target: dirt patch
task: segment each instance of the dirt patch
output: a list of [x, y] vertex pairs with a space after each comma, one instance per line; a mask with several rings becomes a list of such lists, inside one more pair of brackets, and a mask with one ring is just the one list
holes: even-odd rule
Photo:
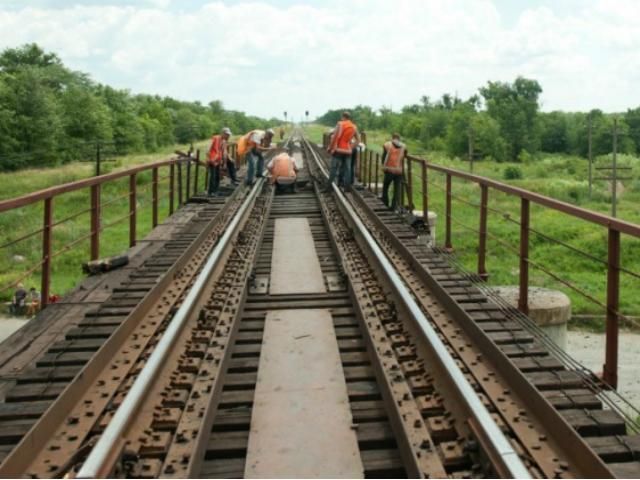
[[[640, 409], [640, 375], [637, 370], [640, 363], [640, 333], [620, 332], [619, 339], [619, 351], [618, 392], [637, 409]], [[601, 333], [594, 333], [570, 329], [567, 333], [567, 352], [586, 367], [597, 373], [601, 372], [603, 367], [605, 351], [605, 335]]]

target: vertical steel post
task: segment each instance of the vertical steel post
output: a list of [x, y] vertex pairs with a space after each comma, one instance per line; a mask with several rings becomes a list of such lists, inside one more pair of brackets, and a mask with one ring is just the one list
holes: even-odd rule
[[452, 184], [452, 178], [450, 174], [446, 174], [446, 196], [445, 229], [445, 249], [452, 250], [451, 235], [451, 206]]
[[177, 167], [177, 172], [178, 194], [178, 207], [182, 206], [183, 202], [183, 188], [182, 167], [182, 162], [178, 160]]
[[53, 197], [49, 197], [44, 200], [43, 242], [42, 255], [41, 296], [41, 307], [44, 308], [48, 303], [50, 292], [51, 263], [52, 247], [53, 201]]
[[174, 190], [175, 180], [175, 169], [174, 164], [170, 164], [169, 183], [169, 215], [173, 214], [174, 210]]
[[199, 170], [200, 168], [200, 149], [197, 149], [196, 152], [195, 173], [194, 183], [193, 196], [197, 195], [198, 191]]
[[101, 173], [101, 149], [100, 142], [96, 142], [96, 176], [99, 176]]
[[90, 228], [91, 230], [90, 259], [95, 260], [99, 258], [100, 242], [100, 217], [101, 213], [100, 202], [100, 191], [101, 187], [98, 183], [97, 185], [92, 185], [90, 190], [91, 202], [91, 211]]
[[186, 162], [186, 172], [185, 193], [185, 202], [189, 202], [188, 201], [191, 195], [190, 193], [191, 189], [191, 159], [189, 156], [189, 158]]
[[375, 165], [375, 182], [374, 191], [376, 196], [378, 195], [378, 191], [379, 175], [379, 162], [376, 162]]
[[129, 175], [129, 242], [129, 246], [131, 247], [135, 246], [136, 242], [137, 209], [136, 186], [136, 173]]
[[519, 292], [518, 309], [527, 316], [528, 314], [528, 308], [529, 266], [528, 262], [529, 250], [529, 235], [530, 213], [530, 204], [528, 199], [522, 198], [521, 201], [520, 238], [520, 258], [519, 267], [520, 271], [519, 280]]
[[421, 172], [422, 194], [423, 221], [423, 222], [428, 225], [428, 208], [427, 177], [427, 170], [426, 161], [422, 159], [421, 164]]
[[609, 228], [608, 249], [607, 292], [606, 333], [606, 342], [605, 363], [603, 367], [603, 380], [617, 390], [618, 350], [618, 331], [619, 327], [618, 320], [619, 301], [620, 261], [620, 232]]
[[488, 275], [486, 271], [486, 252], [487, 230], [488, 208], [488, 186], [484, 184], [481, 184], [481, 194], [480, 215], [479, 238], [478, 265], [478, 276], [484, 281], [488, 280]]
[[409, 210], [413, 211], [414, 207], [413, 198], [413, 184], [412, 167], [412, 163], [411, 159], [405, 155], [403, 158], [403, 164], [406, 159], [407, 165], [407, 175], [408, 179], [407, 184], [407, 192], [408, 206]]
[[373, 155], [370, 156], [367, 167], [368, 188], [371, 193], [372, 187], [372, 162], [374, 161], [378, 162], [377, 161], [378, 154], [376, 153], [375, 161], [373, 158]]
[[155, 228], [158, 224], [158, 167], [152, 169], [152, 228]]
[[588, 169], [589, 191], [589, 198], [591, 201], [592, 195], [592, 184], [593, 180], [592, 173], [592, 165], [593, 161], [592, 152], [592, 118], [591, 113], [589, 113], [588, 122]]
[[618, 137], [617, 118], [614, 118], [613, 137], [613, 150], [612, 189], [612, 215], [615, 219], [617, 212], [617, 178], [618, 180], [617, 171], [617, 143]]

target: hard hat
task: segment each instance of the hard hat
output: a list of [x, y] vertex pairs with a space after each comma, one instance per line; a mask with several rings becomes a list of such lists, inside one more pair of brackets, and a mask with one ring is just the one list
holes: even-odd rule
[[228, 127], [224, 127], [222, 130], [222, 134], [226, 134], [230, 136], [232, 135], [231, 131]]
[[268, 128], [266, 131], [267, 135], [268, 134], [274, 135], [275, 133], [273, 129], [272, 128]]

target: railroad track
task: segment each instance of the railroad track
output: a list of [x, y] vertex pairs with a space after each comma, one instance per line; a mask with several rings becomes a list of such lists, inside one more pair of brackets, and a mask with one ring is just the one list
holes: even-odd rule
[[626, 435], [624, 420], [607, 409], [578, 373], [569, 371], [522, 327], [506, 316], [461, 274], [417, 238], [416, 232], [365, 192], [321, 192], [327, 159], [298, 133], [290, 144], [313, 182], [293, 195], [274, 196], [273, 188], [261, 180], [251, 189], [239, 189], [228, 199], [206, 206], [201, 220], [154, 257], [127, 286], [46, 353], [33, 370], [19, 377], [0, 408], [0, 439], [5, 447], [0, 476], [157, 477], [331, 476], [410, 477], [596, 477], [640, 475], [638, 437]]

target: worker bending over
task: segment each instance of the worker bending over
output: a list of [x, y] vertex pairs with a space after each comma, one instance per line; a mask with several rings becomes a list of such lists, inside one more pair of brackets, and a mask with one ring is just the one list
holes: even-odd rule
[[207, 192], [208, 196], [216, 196], [220, 184], [221, 170], [228, 160], [227, 142], [231, 135], [231, 130], [226, 127], [222, 129], [221, 134], [213, 135], [212, 137], [208, 155], [208, 172], [209, 178]]
[[254, 130], [244, 135], [238, 143], [238, 155], [245, 155], [247, 166], [247, 174], [246, 181], [247, 185], [253, 185], [254, 181], [254, 177], [262, 177], [264, 168], [264, 159], [263, 152], [273, 149], [271, 142], [275, 132], [271, 128], [265, 131], [261, 130]]
[[338, 185], [342, 185], [346, 190], [351, 184], [351, 161], [353, 145], [352, 140], [355, 140], [355, 144], [359, 144], [360, 142], [357, 126], [352, 122], [350, 113], [345, 111], [342, 115], [333, 132], [327, 151], [332, 155], [332, 159], [329, 180], [329, 185], [338, 177]]
[[400, 189], [402, 181], [403, 165], [403, 161], [406, 154], [406, 147], [400, 140], [400, 134], [394, 133], [391, 141], [387, 141], [383, 146], [383, 152], [382, 159], [384, 175], [382, 194], [382, 201], [389, 208], [389, 197], [388, 199], [389, 188], [392, 182], [394, 187], [393, 197], [390, 208], [395, 209], [401, 200], [400, 195]]
[[284, 152], [272, 158], [267, 167], [267, 168], [271, 175], [270, 180], [272, 184], [276, 183], [276, 191], [281, 192], [290, 191], [293, 193], [295, 190], [295, 184], [297, 176], [298, 168], [293, 157]]

